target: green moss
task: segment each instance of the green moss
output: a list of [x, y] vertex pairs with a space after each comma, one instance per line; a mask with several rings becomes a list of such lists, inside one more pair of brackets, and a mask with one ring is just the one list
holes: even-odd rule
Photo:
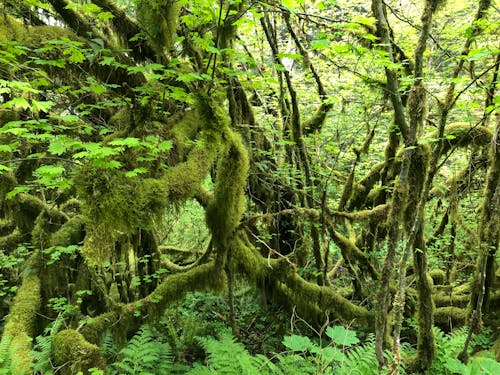
[[419, 144], [411, 155], [411, 161], [408, 178], [408, 186], [412, 187], [408, 191], [405, 214], [405, 221], [408, 232], [411, 228], [418, 203], [426, 180], [429, 167], [430, 157], [430, 149], [428, 145], [424, 144]]
[[4, 236], [0, 236], [0, 249], [9, 250], [14, 250], [23, 240], [23, 236], [17, 228], [10, 233]]
[[24, 275], [22, 284], [17, 293], [9, 312], [2, 337], [2, 343], [6, 340], [10, 340], [9, 351], [11, 358], [11, 370], [12, 374], [20, 375], [31, 374], [31, 367], [32, 363], [31, 352], [31, 342], [35, 332], [35, 325], [37, 314], [41, 305], [40, 292], [40, 280], [36, 271], [34, 262], [37, 256], [36, 252], [28, 261], [24, 270]]
[[[112, 133], [114, 138], [117, 138], [123, 135], [125, 135], [115, 131], [123, 131], [131, 128], [133, 120], [131, 111], [129, 107], [122, 107], [109, 119], [108, 124], [116, 133]], [[106, 140], [110, 141], [111, 139], [109, 138]]]
[[86, 235], [82, 252], [90, 264], [99, 263], [111, 255], [114, 248], [114, 243], [120, 234], [132, 234], [139, 228], [150, 229], [154, 223], [154, 219], [159, 217], [163, 213], [167, 203], [167, 192], [163, 180], [129, 178], [122, 172], [96, 168], [88, 166], [81, 169], [75, 179], [79, 195], [83, 203], [82, 210], [85, 217], [85, 225]]
[[[445, 127], [444, 136], [445, 139], [443, 147], [442, 153], [447, 153], [452, 147], [466, 147], [470, 145], [479, 147], [488, 145], [490, 143], [493, 136], [492, 132], [487, 128], [483, 126], [472, 126], [468, 123], [464, 122], [456, 122]], [[434, 139], [438, 137], [437, 131], [424, 136], [424, 139]]]
[[103, 358], [99, 347], [86, 341], [82, 334], [74, 330], [67, 329], [57, 333], [52, 342], [52, 351], [51, 355], [54, 366], [61, 368], [60, 375], [73, 375], [80, 371], [87, 375], [90, 368], [105, 369], [105, 362]]
[[101, 315], [93, 318], [83, 328], [81, 332], [87, 340], [93, 343], [98, 343], [102, 335], [106, 330], [111, 329], [119, 334], [126, 334], [125, 331], [129, 324], [137, 315], [155, 317], [160, 316], [168, 304], [181, 298], [188, 292], [202, 290], [219, 292], [223, 291], [227, 284], [227, 280], [225, 274], [215, 267], [213, 262], [201, 265], [182, 273], [179, 273], [166, 277], [150, 295], [138, 301], [124, 305], [120, 305], [116, 310]]
[[234, 132], [228, 131], [225, 135], [225, 144], [221, 153], [217, 169], [216, 185], [213, 200], [207, 209], [207, 224], [212, 234], [214, 243], [219, 246], [223, 247], [227, 246], [227, 241], [239, 224], [244, 210], [244, 189], [249, 167], [248, 153], [244, 146], [240, 136]]
[[136, 14], [141, 26], [146, 32], [149, 40], [156, 50], [160, 53], [170, 50], [172, 46], [177, 26], [180, 5], [179, 1], [173, 0], [139, 0], [137, 3]]
[[169, 135], [174, 138], [179, 159], [182, 160], [184, 159], [186, 155], [187, 149], [191, 148], [193, 140], [203, 124], [200, 117], [199, 111], [196, 107], [196, 109], [184, 112], [182, 118], [173, 125], [169, 132]]
[[5, 15], [0, 18], [0, 42], [15, 41], [21, 45], [24, 44], [38, 48], [42, 42], [43, 42], [57, 38], [66, 37], [74, 40], [78, 38], [71, 30], [55, 26], [28, 26], [10, 16], [5, 16]]
[[169, 201], [174, 202], [183, 201], [194, 196], [200, 189], [202, 183], [208, 174], [217, 154], [218, 142], [219, 137], [211, 132], [203, 132], [201, 141], [197, 142], [193, 149], [190, 152], [186, 161], [179, 163], [173, 167], [169, 168], [163, 178]]
[[72, 218], [61, 226], [59, 230], [52, 234], [50, 238], [50, 246], [68, 246], [72, 244], [78, 244], [82, 239], [82, 234], [84, 222], [83, 217], [79, 215]]
[[447, 293], [440, 292], [433, 295], [433, 299], [436, 306], [439, 307], [453, 306], [456, 307], [463, 308], [467, 307], [470, 297], [468, 294], [458, 294], [452, 293], [451, 295]]
[[365, 308], [357, 306], [329, 287], [322, 286], [306, 281], [296, 273], [296, 267], [287, 258], [269, 259], [263, 257], [248, 244], [240, 238], [231, 243], [233, 250], [231, 263], [237, 267], [236, 271], [255, 281], [257, 286], [261, 288], [271, 285], [271, 293], [279, 293], [278, 298], [285, 297], [284, 303], [291, 307], [296, 306], [301, 316], [307, 320], [311, 319], [320, 324], [324, 322], [325, 313], [331, 314], [333, 318], [345, 321], [356, 320], [361, 323], [372, 324], [370, 313]]
[[444, 307], [440, 307], [435, 309], [434, 316], [434, 322], [442, 327], [455, 327], [464, 325], [466, 321], [467, 315], [467, 311], [465, 308], [461, 308], [452, 306], [448, 306]]
[[428, 272], [433, 281], [433, 284], [436, 285], [443, 285], [446, 281], [446, 272], [440, 269], [434, 269]]

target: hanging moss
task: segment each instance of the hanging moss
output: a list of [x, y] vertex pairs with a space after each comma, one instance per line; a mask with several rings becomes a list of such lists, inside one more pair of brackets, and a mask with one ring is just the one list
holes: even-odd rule
[[82, 212], [85, 217], [85, 225], [86, 235], [82, 252], [92, 265], [109, 258], [113, 251], [114, 243], [120, 233], [129, 234], [135, 232], [137, 228], [150, 228], [154, 223], [154, 219], [160, 216], [164, 211], [167, 201], [167, 193], [163, 181], [152, 179], [135, 179], [126, 177], [123, 172], [113, 171], [88, 166], [81, 169], [75, 179], [75, 183], [78, 188], [79, 195], [83, 203]]
[[372, 322], [372, 318], [369, 312], [365, 308], [357, 306], [329, 287], [322, 286], [306, 281], [296, 273], [296, 267], [287, 258], [273, 259], [266, 259], [244, 243], [240, 237], [233, 244], [232, 262], [237, 267], [237, 271], [256, 281], [256, 285], [261, 288], [271, 284], [273, 288], [280, 288], [280, 294], [287, 297], [287, 306], [296, 306], [301, 316], [307, 320], [311, 319], [317, 322], [323, 323], [326, 312], [330, 313], [333, 318], [345, 321], [355, 320], [370, 326]]
[[10, 233], [3, 236], [0, 236], [0, 249], [8, 250], [14, 250], [23, 240], [23, 236], [17, 228]]
[[60, 375], [73, 375], [80, 371], [85, 375], [89, 373], [89, 368], [97, 368], [103, 370], [105, 369], [105, 361], [102, 356], [100, 348], [86, 341], [82, 334], [74, 330], [65, 329], [55, 335], [52, 342], [52, 350], [51, 355], [53, 363], [55, 367], [60, 367]]
[[411, 187], [408, 192], [406, 208], [404, 217], [408, 232], [410, 230], [413, 223], [416, 212], [428, 173], [430, 158], [430, 149], [428, 145], [424, 144], [419, 144], [411, 155], [411, 161], [408, 178], [408, 185]]
[[148, 38], [158, 53], [162, 54], [164, 51], [168, 51], [172, 46], [177, 26], [179, 12], [181, 7], [179, 0], [139, 0], [137, 3], [136, 12], [138, 20], [141, 26], [146, 32]]
[[27, 26], [13, 17], [5, 14], [0, 19], [0, 42], [15, 41], [21, 45], [26, 45], [38, 48], [41, 44], [43, 42], [57, 38], [66, 37], [72, 39], [78, 39], [74, 33], [70, 29], [54, 26]]
[[361, 250], [349, 239], [336, 231], [333, 227], [333, 225], [329, 224], [328, 228], [331, 236], [336, 245], [341, 249], [341, 253], [344, 258], [348, 263], [357, 264], [364, 272], [369, 274], [375, 280], [379, 278], [379, 276], [377, 272]]
[[175, 141], [176, 150], [179, 160], [184, 160], [187, 152], [192, 146], [192, 141], [203, 125], [197, 106], [195, 109], [184, 112], [180, 120], [176, 121], [168, 133]]
[[11, 373], [18, 375], [31, 375], [32, 358], [31, 357], [31, 345], [32, 339], [35, 333], [35, 325], [37, 314], [41, 305], [40, 292], [40, 280], [37, 274], [36, 265], [35, 261], [37, 257], [36, 253], [30, 257], [25, 266], [23, 280], [11, 307], [7, 318], [0, 345], [10, 341], [9, 352], [11, 359]]

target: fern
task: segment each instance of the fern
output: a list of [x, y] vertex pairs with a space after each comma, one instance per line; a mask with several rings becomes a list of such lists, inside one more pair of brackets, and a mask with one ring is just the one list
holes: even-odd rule
[[214, 373], [225, 375], [237, 375], [246, 374], [244, 375], [262, 374], [254, 357], [251, 356], [242, 344], [236, 342], [231, 334], [227, 329], [221, 332], [219, 340], [211, 338], [200, 338], [199, 340], [208, 354], [207, 359], [207, 372], [196, 366], [189, 374]]
[[434, 331], [436, 350], [434, 360], [430, 368], [427, 372], [427, 374], [451, 374], [453, 373], [446, 368], [450, 366], [450, 359], [454, 360], [462, 348], [467, 335], [467, 327], [462, 327], [455, 330], [449, 334], [445, 334], [441, 329], [434, 327], [433, 331]]
[[195, 363], [193, 367], [186, 373], [189, 375], [208, 375], [212, 374], [233, 375], [241, 375], [239, 374], [250, 375], [281, 374], [281, 372], [271, 372], [269, 365], [275, 366], [266, 357], [261, 355], [254, 357], [246, 350], [242, 344], [235, 341], [229, 330], [223, 330], [220, 334], [220, 339], [208, 338], [196, 338], [203, 347], [207, 354], [206, 364]]
[[143, 325], [124, 348], [119, 353], [121, 359], [110, 366], [109, 374], [132, 375], [138, 374], [145, 375], [157, 375], [170, 373], [172, 366], [171, 353], [170, 346], [166, 343], [161, 341], [153, 332], [152, 328], [148, 325]]
[[59, 315], [54, 322], [53, 322], [46, 328], [44, 332], [45, 334], [41, 336], [37, 336], [35, 339], [35, 344], [32, 351], [32, 356], [34, 364], [33, 369], [34, 373], [41, 373], [45, 375], [50, 375], [54, 374], [54, 370], [52, 365], [50, 359], [52, 348], [52, 342], [54, 337], [58, 332], [61, 328], [64, 321], [63, 315]]
[[[345, 359], [339, 363], [339, 375], [356, 374], [364, 375], [379, 374], [378, 363], [375, 353], [374, 337], [372, 333], [368, 337], [364, 345], [352, 347], [346, 352]], [[385, 356], [389, 361], [390, 355], [390, 351], [385, 351]]]
[[102, 338], [100, 346], [103, 357], [106, 358], [106, 359], [108, 363], [112, 363], [116, 361], [118, 356], [118, 349], [114, 341], [112, 333], [109, 331], [107, 331]]
[[3, 336], [0, 342], [0, 375], [10, 375], [10, 358], [9, 349], [11, 341], [11, 337]]

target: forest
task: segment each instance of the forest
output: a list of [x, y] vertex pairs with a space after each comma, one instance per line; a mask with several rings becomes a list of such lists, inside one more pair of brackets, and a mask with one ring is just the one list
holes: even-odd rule
[[500, 139], [500, 2], [488, 0], [2, 0], [0, 26], [0, 375], [227, 374], [500, 374], [500, 255]]

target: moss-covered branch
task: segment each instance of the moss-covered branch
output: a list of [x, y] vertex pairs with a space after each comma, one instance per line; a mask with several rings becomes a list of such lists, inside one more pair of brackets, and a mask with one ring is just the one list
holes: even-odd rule
[[266, 259], [239, 238], [233, 244], [233, 266], [246, 277], [256, 282], [256, 286], [264, 286], [268, 283], [274, 284], [290, 297], [286, 304], [296, 306], [299, 312], [309, 321], [322, 322], [327, 314], [331, 314], [333, 318], [348, 321], [355, 320], [362, 324], [372, 325], [372, 316], [368, 310], [354, 304], [336, 292], [330, 287], [318, 285], [305, 280], [296, 273], [295, 265], [290, 262], [286, 257], [278, 259]]
[[82, 334], [74, 330], [67, 329], [61, 331], [55, 335], [52, 342], [51, 355], [54, 367], [60, 368], [59, 374], [64, 375], [72, 375], [82, 371], [84, 375], [89, 373], [88, 370], [92, 368], [105, 369], [105, 361], [101, 353], [101, 349], [97, 346], [86, 341]]
[[208, 290], [217, 292], [223, 290], [226, 284], [225, 274], [215, 267], [213, 262], [196, 267], [186, 272], [165, 277], [165, 278], [151, 294], [144, 298], [132, 303], [119, 305], [117, 309], [103, 314], [93, 318], [82, 328], [81, 332], [85, 339], [94, 344], [98, 344], [103, 333], [110, 329], [119, 333], [124, 334], [132, 319], [140, 317], [152, 317], [159, 316], [164, 310], [168, 304], [181, 298], [189, 291]]
[[9, 312], [4, 329], [0, 346], [5, 342], [9, 342], [10, 368], [12, 374], [21, 375], [32, 375], [31, 369], [32, 365], [31, 351], [32, 341], [35, 334], [35, 326], [37, 314], [40, 308], [41, 301], [40, 294], [40, 280], [38, 274], [36, 265], [37, 253], [34, 253], [26, 264], [24, 270], [24, 274], [22, 284], [17, 292], [16, 296]]

